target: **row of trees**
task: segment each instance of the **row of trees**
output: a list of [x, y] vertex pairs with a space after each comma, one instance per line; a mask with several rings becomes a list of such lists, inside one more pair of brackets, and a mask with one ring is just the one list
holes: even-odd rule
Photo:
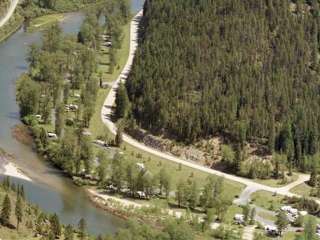
[[[0, 217], [1, 223], [4, 227], [13, 228], [12, 221], [14, 218], [16, 222], [16, 230], [25, 233], [30, 231], [35, 235], [40, 235], [45, 240], [49, 240], [60, 239], [63, 235], [63, 239], [68, 240], [73, 240], [77, 235], [80, 240], [87, 239], [88, 234], [86, 232], [86, 221], [81, 218], [78, 224], [78, 229], [75, 229], [72, 225], [65, 226], [61, 224], [58, 215], [54, 214], [46, 214], [42, 212], [36, 207], [28, 203], [26, 199], [23, 185], [17, 185], [13, 182], [11, 182], [9, 177], [5, 177], [0, 186], [1, 194], [5, 194], [1, 206], [1, 210]], [[19, 227], [22, 224], [24, 228], [20, 230]]]
[[[146, 1], [143, 20], [142, 37], [133, 68], [126, 85], [127, 92], [122, 95], [122, 99], [130, 98], [131, 103], [117, 111], [119, 117], [134, 117], [139, 125], [155, 133], [167, 133], [180, 141], [191, 143], [198, 139], [216, 134], [226, 134], [235, 142], [239, 142], [242, 150], [243, 142], [258, 138], [268, 139], [269, 152], [277, 151], [286, 154], [289, 165], [305, 170], [305, 157], [317, 153], [319, 149], [319, 96], [316, 92], [319, 86], [317, 75], [319, 68], [318, 56], [319, 8], [318, 1], [300, 1], [292, 9], [290, 1], [279, 1], [273, 0], [258, 2], [252, 0], [227, 2], [223, 1], [202, 1], [195, 3], [191, 1]], [[182, 23], [188, 18], [188, 24]]]

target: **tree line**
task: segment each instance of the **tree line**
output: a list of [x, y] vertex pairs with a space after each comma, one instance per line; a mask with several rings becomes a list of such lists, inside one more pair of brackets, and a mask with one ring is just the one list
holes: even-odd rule
[[[122, 38], [122, 31], [121, 26], [127, 22], [129, 18], [130, 6], [126, 0], [117, 1], [112, 0], [102, 2], [95, 6], [88, 7], [84, 21], [77, 36], [65, 36], [58, 24], [54, 24], [44, 31], [41, 45], [31, 45], [28, 53], [29, 71], [20, 78], [17, 83], [16, 93], [22, 120], [31, 127], [38, 152], [43, 155], [57, 166], [65, 170], [71, 175], [78, 175], [82, 173], [90, 174], [92, 170], [92, 164], [95, 157], [93, 151], [92, 141], [91, 137], [83, 134], [85, 128], [88, 128], [95, 109], [97, 93], [102, 80], [97, 71], [98, 67], [97, 52], [100, 48], [102, 34], [108, 34], [111, 42], [110, 52], [114, 53], [121, 46]], [[54, 141], [48, 137], [49, 128], [53, 128], [58, 139]]]

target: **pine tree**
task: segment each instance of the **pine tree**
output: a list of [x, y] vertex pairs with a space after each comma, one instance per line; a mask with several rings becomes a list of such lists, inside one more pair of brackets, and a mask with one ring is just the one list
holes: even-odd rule
[[117, 90], [116, 97], [116, 109], [115, 114], [117, 118], [118, 119], [123, 118], [127, 118], [130, 112], [131, 107], [130, 106], [130, 102], [128, 96], [127, 91], [123, 83], [120, 83]]
[[17, 195], [17, 197], [15, 209], [15, 214], [17, 221], [17, 230], [19, 230], [19, 225], [22, 221], [23, 217], [23, 205], [22, 200], [20, 195]]
[[53, 214], [50, 219], [50, 227], [51, 231], [55, 237], [55, 238], [59, 238], [61, 234], [61, 227], [59, 219], [57, 215], [55, 214]]
[[65, 228], [64, 235], [64, 239], [67, 240], [74, 240], [74, 230], [72, 226], [71, 225], [67, 225]]
[[281, 211], [277, 216], [276, 222], [275, 222], [278, 228], [280, 236], [281, 236], [283, 231], [287, 226], [289, 223], [287, 217], [284, 212]]
[[317, 185], [318, 171], [316, 167], [314, 166], [311, 171], [309, 182], [308, 182], [310, 186], [315, 187]]
[[118, 148], [119, 147], [122, 145], [123, 139], [122, 133], [122, 129], [123, 128], [119, 127], [118, 126], [116, 135], [115, 140], [115, 144]]
[[84, 240], [86, 236], [86, 227], [87, 227], [85, 219], [82, 218], [82, 220], [81, 218], [78, 224], [79, 232], [79, 236], [80, 240]]
[[3, 225], [8, 225], [10, 223], [11, 209], [11, 202], [8, 194], [7, 193], [4, 199], [2, 204], [1, 215], [1, 220]]

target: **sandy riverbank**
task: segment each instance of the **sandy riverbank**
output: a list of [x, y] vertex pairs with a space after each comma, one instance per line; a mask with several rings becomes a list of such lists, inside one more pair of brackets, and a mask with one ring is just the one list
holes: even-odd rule
[[0, 175], [3, 175], [21, 179], [27, 181], [32, 181], [31, 178], [30, 178], [25, 174], [23, 172], [18, 166], [8, 160], [4, 153], [0, 153]]

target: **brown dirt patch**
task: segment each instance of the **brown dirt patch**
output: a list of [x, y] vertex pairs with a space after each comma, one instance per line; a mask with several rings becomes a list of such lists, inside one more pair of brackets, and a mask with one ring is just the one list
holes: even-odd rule
[[12, 136], [17, 140], [22, 143], [26, 145], [31, 146], [33, 142], [33, 137], [32, 139], [31, 133], [27, 126], [23, 125], [24, 124], [19, 124], [12, 128]]

